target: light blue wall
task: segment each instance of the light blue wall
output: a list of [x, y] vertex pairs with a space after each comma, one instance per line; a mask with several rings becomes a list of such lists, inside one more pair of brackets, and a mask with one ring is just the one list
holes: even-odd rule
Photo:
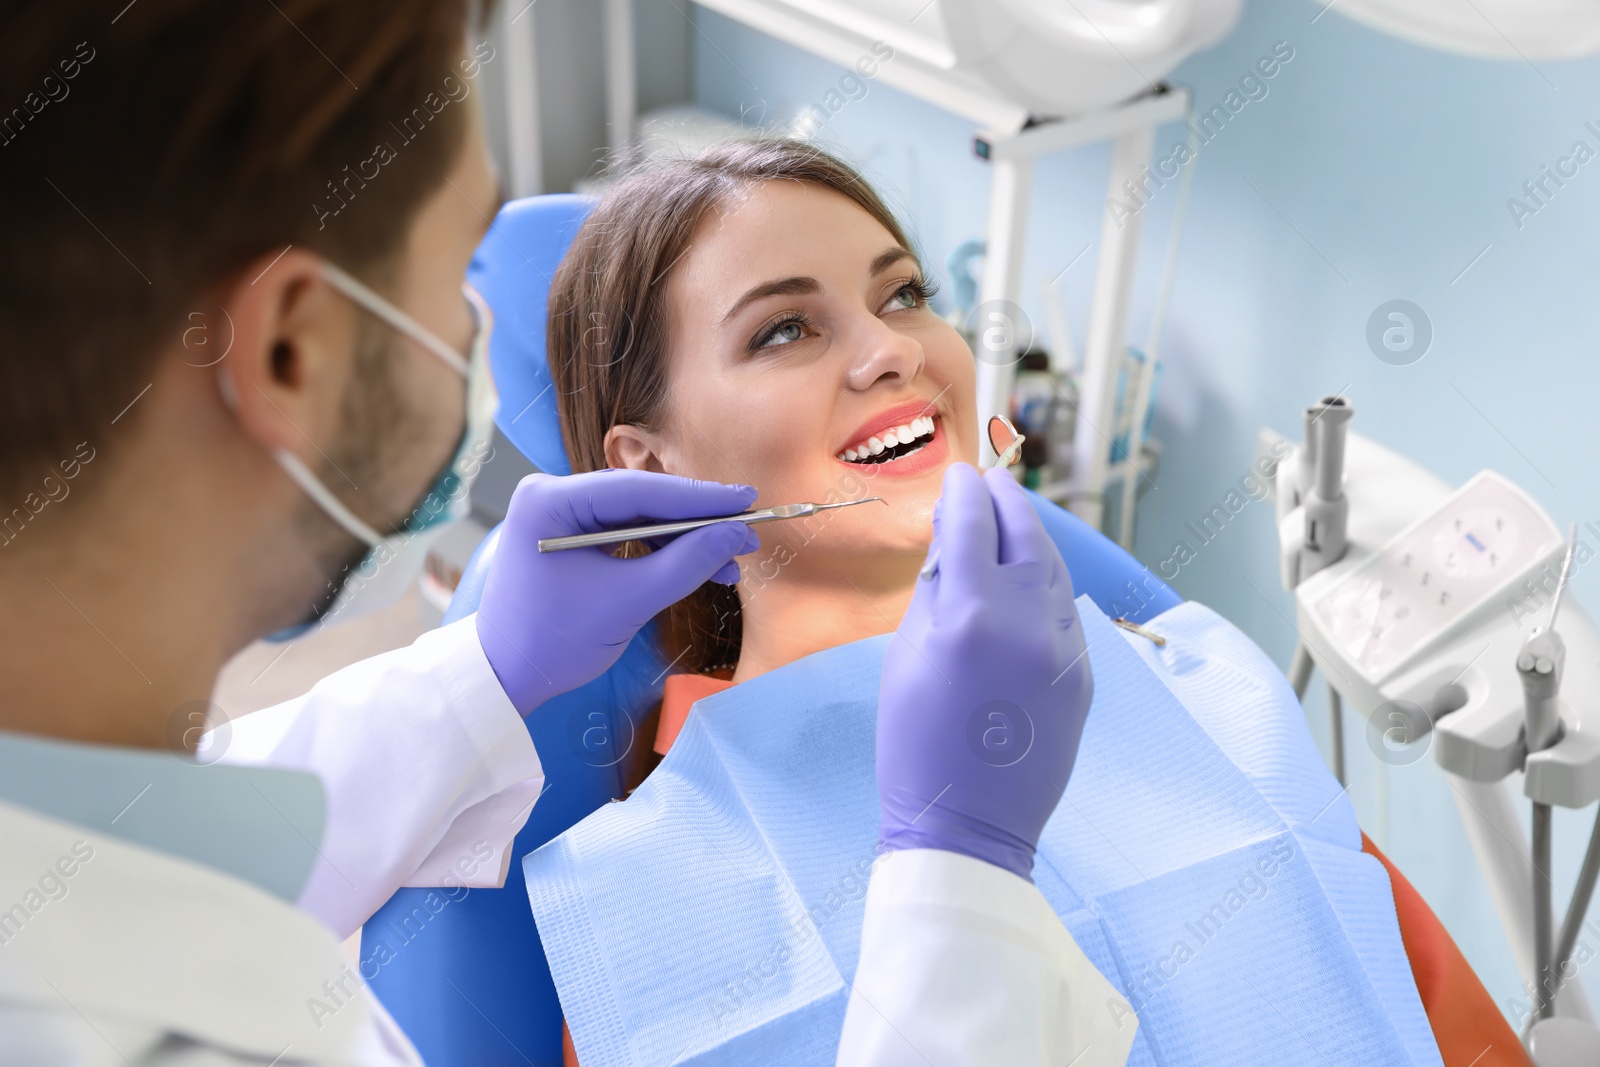
[[[1454, 485], [1490, 466], [1525, 486], [1559, 522], [1600, 518], [1589, 440], [1600, 373], [1595, 292], [1600, 291], [1600, 158], [1588, 164], [1519, 230], [1505, 202], [1581, 139], [1598, 148], [1600, 61], [1531, 64], [1450, 57], [1383, 36], [1309, 2], [1254, 0], [1226, 43], [1185, 63], [1170, 80], [1193, 87], [1198, 111], [1210, 109], [1276, 42], [1287, 41], [1295, 56], [1201, 153], [1162, 352], [1166, 367], [1155, 431], [1165, 450], [1157, 488], [1143, 500], [1137, 554], [1151, 566], [1168, 555], [1185, 522], [1209, 511], [1246, 472], [1258, 426], [1298, 435], [1299, 410], [1321, 393], [1344, 390], [1355, 403], [1357, 430], [1411, 456]], [[982, 235], [988, 196], [988, 166], [971, 156], [971, 125], [875, 82], [827, 122], [825, 140], [862, 166], [909, 221], [932, 265], [963, 239]], [[1439, 913], [1500, 1004], [1508, 1006], [1521, 988], [1444, 779], [1430, 758], [1389, 771], [1389, 853]], [[837, 86], [843, 70], [698, 8], [694, 81], [697, 102], [754, 122], [781, 124]], [[1282, 664], [1293, 646], [1291, 599], [1278, 586], [1270, 502], [1250, 505], [1179, 574], [1173, 585], [1233, 619]], [[1058, 156], [1039, 166], [1026, 268], [1028, 312], [1043, 322], [1039, 286], [1097, 239], [1107, 153], [1102, 147]], [[1393, 297], [1419, 303], [1434, 323], [1433, 347], [1419, 363], [1399, 368], [1376, 360], [1363, 336], [1371, 311]], [[1144, 338], [1175, 193], [1172, 185], [1150, 207], [1131, 341]], [[1350, 724], [1348, 746], [1357, 808], [1368, 830], [1382, 827], [1360, 722]], [[1575, 874], [1592, 813], [1558, 813], [1558, 908]], [[1080, 342], [1096, 260], [1093, 248], [1065, 275]], [[1583, 572], [1573, 587], [1579, 602], [1600, 604], [1600, 576]], [[1307, 711], [1326, 747], [1326, 710], [1319, 693]], [[1156, 137], [1161, 152], [1183, 136], [1171, 126]], [[1584, 977], [1599, 992], [1598, 967]]]

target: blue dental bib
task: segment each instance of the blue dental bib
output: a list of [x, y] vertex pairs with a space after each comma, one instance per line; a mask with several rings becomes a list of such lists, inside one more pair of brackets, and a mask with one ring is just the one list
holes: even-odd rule
[[[1379, 862], [1363, 853], [1352, 807], [1317, 755], [1293, 694], [1279, 671], [1243, 634], [1201, 604], [1180, 603], [1144, 625], [1168, 640], [1164, 648], [1114, 627], [1088, 597], [1078, 599], [1097, 685], [1071, 784], [1041, 838], [1034, 881], [1087, 956], [1132, 1005], [1140, 1024], [1128, 1063], [1170, 1065], [1441, 1064], [1399, 934], [1390, 884]], [[586, 1067], [681, 1064], [832, 1065], [858, 955], [866, 885], [875, 851], [878, 809], [874, 773], [876, 699], [887, 636], [824, 651], [699, 702], [663, 763], [628, 800], [601, 809], [523, 860], [529, 898], [579, 1058]]]

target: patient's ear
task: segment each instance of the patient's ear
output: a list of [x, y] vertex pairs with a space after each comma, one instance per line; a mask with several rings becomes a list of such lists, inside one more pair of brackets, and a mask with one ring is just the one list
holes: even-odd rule
[[608, 466], [621, 469], [645, 470], [659, 473], [665, 470], [659, 451], [659, 441], [657, 435], [642, 427], [631, 424], [620, 424], [612, 427], [607, 433], [604, 442], [604, 452]]

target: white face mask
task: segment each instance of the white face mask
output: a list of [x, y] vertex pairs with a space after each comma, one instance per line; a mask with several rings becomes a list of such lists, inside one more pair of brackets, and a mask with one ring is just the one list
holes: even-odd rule
[[447, 524], [468, 514], [468, 490], [491, 453], [490, 440], [498, 399], [489, 369], [487, 354], [493, 316], [480, 295], [464, 281], [462, 289], [476, 316], [477, 328], [465, 358], [420, 323], [345, 271], [327, 262], [321, 266], [326, 281], [360, 306], [434, 354], [468, 381], [465, 429], [454, 455], [396, 533], [385, 536], [352, 513], [298, 457], [285, 450], [275, 450], [272, 457], [331, 520], [372, 548], [361, 562], [330, 582], [338, 582], [336, 597], [327, 609], [295, 625], [266, 636], [268, 641], [285, 641], [335, 622], [355, 618], [394, 603], [420, 575], [429, 546]]

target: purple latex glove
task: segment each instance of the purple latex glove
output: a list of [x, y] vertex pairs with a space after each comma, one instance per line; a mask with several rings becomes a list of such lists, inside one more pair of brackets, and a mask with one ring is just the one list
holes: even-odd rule
[[758, 536], [743, 522], [720, 523], [683, 534], [643, 557], [624, 560], [611, 555], [615, 545], [539, 553], [536, 543], [541, 539], [633, 525], [739, 513], [748, 509], [758, 495], [754, 487], [726, 485], [643, 471], [607, 470], [561, 477], [537, 474], [524, 478], [513, 494], [477, 613], [477, 633], [489, 663], [515, 707], [525, 716], [546, 700], [590, 682], [615, 663], [639, 629], [660, 612], [710, 579], [731, 585], [740, 575], [733, 557], [759, 548]]
[[1094, 690], [1068, 568], [1020, 486], [1001, 469], [980, 476], [971, 465], [954, 464], [947, 471], [934, 522], [940, 565], [932, 579], [921, 580], [885, 658], [879, 706], [876, 764], [881, 804], [880, 849], [934, 848], [965, 854], [1029, 878], [1039, 835], [1067, 785]]

